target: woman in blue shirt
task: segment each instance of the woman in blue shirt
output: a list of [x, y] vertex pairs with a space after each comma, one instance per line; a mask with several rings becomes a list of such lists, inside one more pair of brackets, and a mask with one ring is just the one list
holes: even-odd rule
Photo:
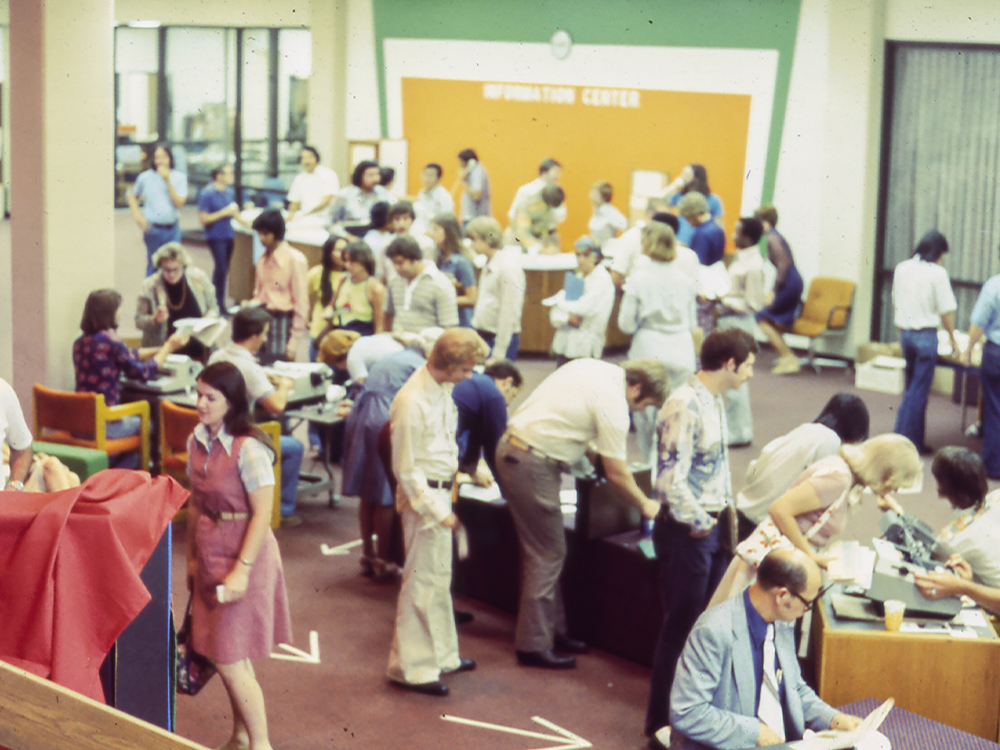
[[[666, 194], [672, 207], [676, 207], [685, 194], [692, 192], [698, 192], [705, 196], [711, 217], [716, 220], [721, 219], [724, 214], [723, 206], [719, 197], [711, 192], [705, 167], [700, 164], [688, 164], [681, 171], [678, 177], [668, 186]], [[679, 217], [680, 225], [677, 235], [677, 240], [683, 244], [690, 246], [691, 238], [694, 232], [694, 227], [683, 217]]]
[[211, 173], [212, 182], [204, 187], [198, 197], [199, 220], [204, 227], [205, 237], [214, 261], [214, 269], [212, 278], [219, 310], [225, 310], [225, 294], [229, 263], [232, 255], [235, 233], [232, 221], [239, 213], [232, 186], [233, 182], [233, 173], [230, 166], [224, 164], [213, 169]]
[[472, 314], [477, 298], [477, 278], [471, 261], [464, 253], [462, 233], [455, 215], [449, 214], [439, 214], [432, 219], [426, 233], [434, 242], [439, 251], [438, 267], [441, 272], [451, 279], [455, 286], [460, 326], [471, 327]]

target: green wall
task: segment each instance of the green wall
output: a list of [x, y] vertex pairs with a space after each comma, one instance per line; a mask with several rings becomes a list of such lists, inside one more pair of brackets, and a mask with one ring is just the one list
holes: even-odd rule
[[388, 38], [547, 42], [556, 28], [566, 28], [576, 44], [594, 44], [759, 49], [775, 49], [779, 54], [775, 95], [762, 196], [765, 202], [772, 197], [786, 107], [801, 0], [602, 0], [372, 0], [379, 86], [382, 134], [386, 135], [386, 108], [383, 41]]

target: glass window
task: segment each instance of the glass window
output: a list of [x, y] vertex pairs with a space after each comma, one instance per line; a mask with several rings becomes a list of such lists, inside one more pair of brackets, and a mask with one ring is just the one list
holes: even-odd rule
[[235, 100], [230, 98], [234, 88], [235, 30], [181, 27], [166, 29], [167, 140], [172, 144], [176, 168], [188, 174], [190, 198], [194, 197], [199, 189], [210, 181], [210, 171], [219, 164], [232, 161], [232, 117], [235, 110]]
[[[298, 170], [299, 152], [307, 137], [308, 87], [311, 70], [311, 32], [300, 29], [236, 29], [196, 27], [142, 28], [120, 27], [116, 29], [116, 205], [125, 205], [125, 190], [142, 168], [150, 145], [162, 141], [171, 144], [176, 168], [188, 174], [189, 200], [209, 181], [212, 168], [230, 162], [240, 179], [236, 187], [241, 200], [254, 199], [256, 192], [264, 188], [282, 195]], [[237, 149], [236, 116], [240, 113], [240, 141]], [[237, 91], [237, 73], [243, 78]]]

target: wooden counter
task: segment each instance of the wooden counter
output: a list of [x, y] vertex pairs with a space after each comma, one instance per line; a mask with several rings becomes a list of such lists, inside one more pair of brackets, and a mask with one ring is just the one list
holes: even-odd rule
[[816, 657], [816, 677], [819, 697], [834, 707], [871, 696], [881, 701], [894, 696], [896, 706], [990, 740], [998, 739], [998, 712], [1000, 708], [1000, 641], [991, 628], [982, 628], [975, 639], [942, 635], [886, 632], [882, 623], [858, 622], [836, 620], [828, 594], [817, 608], [813, 620], [812, 634]]

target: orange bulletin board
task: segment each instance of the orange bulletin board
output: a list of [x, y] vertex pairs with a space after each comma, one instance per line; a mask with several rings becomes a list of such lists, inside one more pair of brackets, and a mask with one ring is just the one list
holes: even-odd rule
[[490, 176], [493, 215], [506, 227], [509, 207], [517, 188], [536, 177], [539, 162], [550, 156], [563, 164], [560, 183], [566, 193], [568, 217], [560, 229], [562, 249], [571, 251], [573, 240], [586, 233], [592, 209], [588, 196], [592, 184], [604, 179], [614, 186], [613, 203], [627, 215], [630, 178], [633, 169], [664, 170], [674, 178], [686, 163], [704, 163], [712, 190], [723, 201], [727, 238], [731, 235], [741, 207], [751, 96], [744, 94], [724, 94], [566, 86], [402, 78], [403, 137], [409, 142], [409, 194], [414, 195], [421, 189], [420, 174], [425, 163], [439, 162], [445, 171], [441, 182], [449, 191], [457, 180], [459, 150], [473, 147]]

